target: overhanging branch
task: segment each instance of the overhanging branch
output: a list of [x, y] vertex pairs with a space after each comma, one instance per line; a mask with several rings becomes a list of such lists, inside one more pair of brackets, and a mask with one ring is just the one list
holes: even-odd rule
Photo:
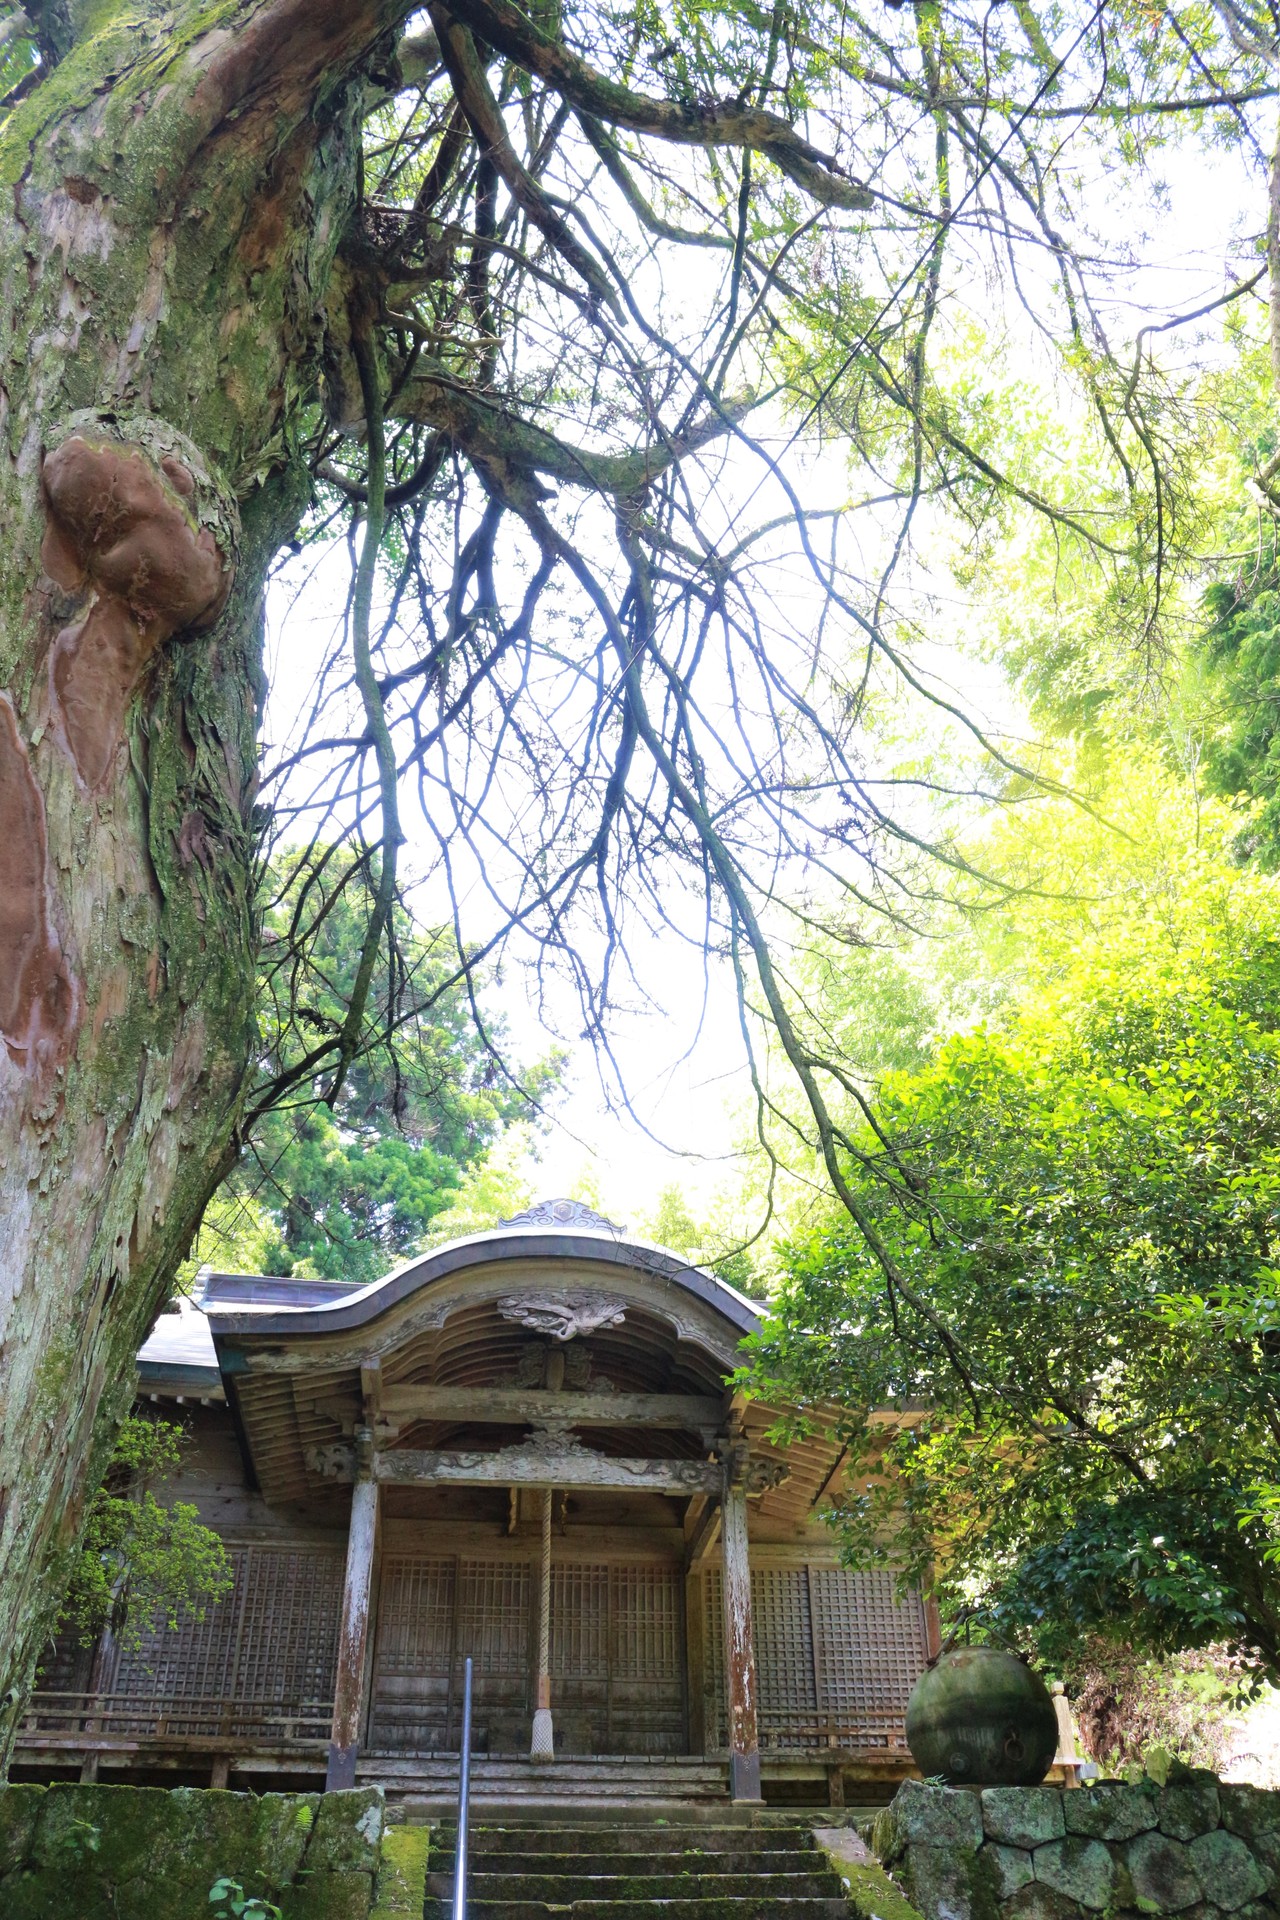
[[610, 454], [573, 446], [520, 417], [496, 399], [490, 399], [451, 379], [443, 370], [420, 364], [414, 377], [397, 396], [394, 407], [398, 417], [420, 421], [447, 435], [467, 456], [483, 462], [545, 475], [560, 481], [617, 497], [635, 496], [679, 461], [729, 432], [735, 422], [746, 417], [756, 402], [752, 395], [725, 402], [680, 433], [628, 454]]
[[833, 157], [810, 144], [781, 117], [731, 98], [693, 104], [657, 99], [615, 82], [536, 25], [509, 0], [449, 0], [448, 14], [468, 26], [489, 45], [538, 76], [580, 110], [607, 123], [678, 144], [710, 148], [727, 146], [753, 150], [769, 157], [790, 179], [823, 204], [856, 211], [870, 209], [876, 198], [866, 186], [847, 177]]

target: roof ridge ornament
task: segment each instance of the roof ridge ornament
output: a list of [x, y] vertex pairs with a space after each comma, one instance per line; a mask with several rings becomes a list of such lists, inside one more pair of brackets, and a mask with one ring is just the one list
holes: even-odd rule
[[567, 1198], [553, 1198], [540, 1201], [528, 1208], [498, 1222], [501, 1227], [532, 1225], [537, 1226], [555, 1226], [618, 1233], [624, 1231], [621, 1227], [582, 1202]]
[[577, 1336], [624, 1324], [626, 1301], [619, 1296], [580, 1289], [554, 1290], [537, 1289], [526, 1293], [504, 1295], [497, 1301], [497, 1309], [501, 1317], [547, 1335], [557, 1342], [567, 1342]]

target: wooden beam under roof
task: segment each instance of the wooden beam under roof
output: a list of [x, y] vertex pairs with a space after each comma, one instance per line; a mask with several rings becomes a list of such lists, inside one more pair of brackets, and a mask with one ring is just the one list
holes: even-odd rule
[[719, 1430], [722, 1423], [723, 1403], [718, 1397], [653, 1393], [593, 1392], [482, 1386], [385, 1385], [381, 1388], [381, 1413], [403, 1424], [406, 1420], [462, 1420], [504, 1424], [543, 1424], [582, 1426], [642, 1425], [662, 1429]]
[[[719, 1490], [723, 1469], [706, 1460], [626, 1458], [593, 1453], [570, 1443], [547, 1444], [543, 1442], [486, 1452], [389, 1449], [374, 1453], [373, 1476], [381, 1484], [414, 1485], [547, 1486], [568, 1490], [644, 1491], [688, 1495]], [[355, 1475], [355, 1449], [334, 1445], [308, 1449], [307, 1465], [322, 1477], [350, 1481]]]

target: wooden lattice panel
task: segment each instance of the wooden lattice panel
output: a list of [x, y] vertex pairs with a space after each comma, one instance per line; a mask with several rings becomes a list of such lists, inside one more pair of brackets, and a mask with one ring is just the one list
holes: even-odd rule
[[[531, 1734], [533, 1665], [536, 1651], [535, 1566], [527, 1561], [390, 1554], [383, 1561], [375, 1645], [370, 1747], [385, 1753], [457, 1751], [463, 1662], [468, 1653], [474, 1660], [474, 1743], [480, 1752], [526, 1752]], [[553, 1566], [551, 1654], [553, 1709], [558, 1751], [567, 1753], [670, 1754], [686, 1750], [682, 1581], [674, 1567], [563, 1561]]]
[[[454, 1661], [456, 1678], [467, 1655], [474, 1661], [474, 1729], [476, 1750], [500, 1753], [528, 1751], [532, 1709], [532, 1571], [526, 1563], [463, 1558], [459, 1564], [459, 1594]], [[448, 1737], [450, 1751], [459, 1745], [461, 1686], [455, 1685]]]
[[163, 1625], [158, 1631], [144, 1635], [139, 1645], [123, 1647], [118, 1654], [112, 1690], [124, 1694], [157, 1694], [206, 1698], [230, 1697], [236, 1650], [243, 1623], [245, 1580], [250, 1549], [232, 1549], [229, 1553], [234, 1582], [231, 1594], [205, 1610], [204, 1619], [183, 1619], [175, 1630]]
[[683, 1614], [680, 1577], [674, 1569], [658, 1566], [615, 1566], [612, 1572], [612, 1588], [616, 1653], [613, 1665], [614, 1679], [631, 1680], [666, 1688], [678, 1682], [683, 1670]]
[[[924, 1609], [917, 1595], [897, 1603], [892, 1575], [882, 1571], [856, 1572], [827, 1566], [781, 1567], [765, 1565], [751, 1572], [761, 1748], [802, 1750], [827, 1747], [861, 1750], [905, 1747], [904, 1719], [907, 1697], [927, 1658]], [[726, 1745], [720, 1570], [710, 1567], [704, 1574], [704, 1726], [708, 1751], [723, 1751]]]
[[611, 1574], [611, 1681], [607, 1751], [620, 1753], [677, 1754], [687, 1750], [687, 1712], [685, 1688], [685, 1641], [682, 1578], [674, 1568], [658, 1565], [615, 1565]]
[[807, 1567], [759, 1567], [752, 1572], [752, 1600], [761, 1746], [807, 1747], [823, 1743], [814, 1659], [814, 1641]]
[[531, 1570], [526, 1563], [463, 1559], [460, 1564], [459, 1637], [458, 1657], [472, 1656], [477, 1673], [496, 1679], [527, 1675], [530, 1655]]
[[[189, 1723], [169, 1713], [173, 1733], [238, 1732], [233, 1707], [330, 1702], [333, 1697], [344, 1559], [338, 1550], [277, 1548], [248, 1545], [228, 1548], [235, 1583], [229, 1595], [206, 1610], [203, 1620], [188, 1618], [144, 1636], [139, 1646], [120, 1649], [111, 1690], [118, 1696], [158, 1698], [171, 1703], [198, 1699], [203, 1705]], [[209, 1702], [223, 1703], [230, 1713], [209, 1726]]]
[[609, 1566], [582, 1564], [553, 1567], [551, 1586], [551, 1673], [559, 1685], [593, 1680], [607, 1681], [610, 1671]]
[[255, 1701], [330, 1699], [334, 1690], [344, 1562], [342, 1554], [254, 1548], [247, 1555], [243, 1578], [242, 1630], [237, 1655], [234, 1688], [237, 1698]]
[[585, 1754], [610, 1751], [609, 1722], [612, 1636], [611, 1631], [609, 1566], [584, 1563], [553, 1566], [551, 1585], [551, 1660], [553, 1715], [557, 1751]]
[[457, 1566], [453, 1556], [429, 1558], [390, 1553], [383, 1558], [380, 1574], [369, 1745], [381, 1752], [432, 1752], [446, 1747], [452, 1692]]
[[907, 1699], [928, 1658], [924, 1605], [914, 1593], [899, 1603], [892, 1574], [881, 1570], [859, 1571], [826, 1567], [812, 1569], [816, 1661], [823, 1704], [844, 1745], [905, 1747], [904, 1719]]

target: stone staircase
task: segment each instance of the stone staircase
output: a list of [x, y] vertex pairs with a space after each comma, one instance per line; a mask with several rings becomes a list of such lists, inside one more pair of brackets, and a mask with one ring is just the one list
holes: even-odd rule
[[[647, 1818], [664, 1815], [727, 1823], [733, 1818], [724, 1765], [692, 1758], [613, 1756], [558, 1759], [552, 1768], [519, 1757], [474, 1756], [471, 1765], [472, 1824], [501, 1824], [510, 1815], [563, 1821], [568, 1813], [584, 1821], [620, 1821], [631, 1808]], [[390, 1808], [399, 1807], [409, 1820], [450, 1820], [456, 1808], [458, 1764], [456, 1756], [371, 1756], [359, 1767], [359, 1782], [383, 1785]]]
[[[841, 1882], [805, 1826], [749, 1827], [653, 1824], [636, 1820], [625, 1825], [574, 1827], [472, 1825], [469, 1850], [468, 1920], [767, 1920], [849, 1920]], [[448, 1920], [453, 1889], [452, 1828], [441, 1832], [438, 1852], [433, 1844], [423, 1920]]]

